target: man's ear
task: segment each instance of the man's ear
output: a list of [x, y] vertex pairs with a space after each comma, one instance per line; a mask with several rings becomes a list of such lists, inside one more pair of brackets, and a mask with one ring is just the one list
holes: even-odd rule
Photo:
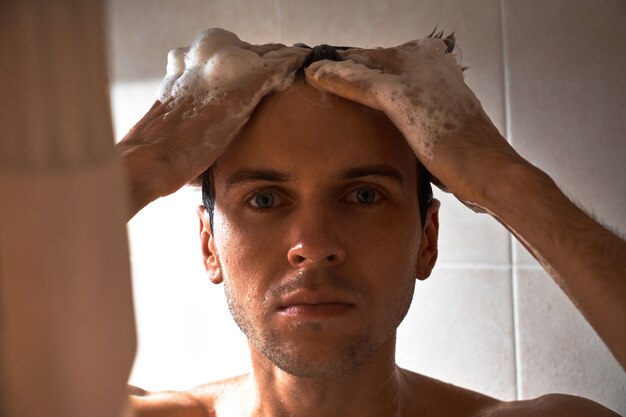
[[205, 207], [201, 205], [196, 210], [199, 218], [200, 234], [200, 238], [204, 265], [210, 281], [215, 284], [219, 284], [223, 282], [223, 279], [221, 265], [217, 252], [214, 238], [211, 229], [209, 217]]
[[438, 254], [438, 238], [439, 226], [438, 213], [440, 206], [440, 201], [434, 198], [427, 210], [426, 220], [422, 230], [422, 236], [419, 249], [417, 266], [416, 271], [416, 278], [423, 281], [429, 277], [436, 262]]

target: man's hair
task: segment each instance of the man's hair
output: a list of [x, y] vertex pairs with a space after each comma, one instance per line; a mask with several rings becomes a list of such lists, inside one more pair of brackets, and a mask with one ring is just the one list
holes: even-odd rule
[[[427, 210], [431, 203], [433, 198], [433, 193], [430, 181], [430, 172], [417, 160], [417, 195], [420, 214], [420, 221], [422, 228], [425, 223]], [[307, 58], [301, 66], [296, 72], [296, 77], [304, 77], [304, 70], [314, 62], [326, 59], [337, 61], [344, 60], [337, 50], [353, 49], [352, 47], [340, 46], [332, 46], [324, 44], [312, 48], [304, 44], [300, 43], [293, 46], [312, 49]], [[202, 175], [201, 181], [202, 189], [202, 200], [209, 216], [209, 221], [212, 232], [213, 230], [213, 217], [215, 205], [215, 188], [213, 174], [213, 167], [209, 167]], [[436, 32], [436, 28], [427, 37], [442, 39], [447, 46], [446, 53], [451, 53], [454, 49], [456, 45], [454, 32], [443, 39], [443, 31]]]

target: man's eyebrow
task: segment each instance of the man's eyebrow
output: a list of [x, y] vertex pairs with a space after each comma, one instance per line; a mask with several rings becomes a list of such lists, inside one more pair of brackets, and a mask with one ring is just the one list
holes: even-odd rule
[[404, 177], [397, 169], [389, 165], [383, 164], [379, 164], [377, 165], [370, 165], [356, 166], [348, 169], [339, 174], [339, 178], [347, 180], [371, 176], [388, 178], [398, 183], [404, 189]]
[[270, 169], [241, 169], [234, 172], [226, 181], [226, 188], [227, 190], [238, 184], [254, 181], [286, 182], [292, 178], [292, 176], [282, 172]]

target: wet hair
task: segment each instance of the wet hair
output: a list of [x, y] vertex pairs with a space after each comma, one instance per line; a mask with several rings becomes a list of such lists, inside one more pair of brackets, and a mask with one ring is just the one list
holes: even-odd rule
[[[311, 51], [301, 66], [296, 72], [296, 77], [303, 77], [305, 69], [313, 63], [322, 60], [326, 60], [340, 61], [344, 59], [337, 51], [356, 48], [345, 46], [333, 46], [324, 44], [312, 47], [302, 43], [293, 45], [298, 47], [311, 49]], [[433, 199], [433, 193], [430, 181], [431, 175], [425, 167], [417, 160], [417, 195], [420, 214], [420, 221], [422, 228], [425, 223], [427, 210]], [[209, 220], [211, 231], [213, 230], [213, 217], [215, 205], [215, 190], [212, 166], [202, 174], [201, 182], [202, 188], [202, 200], [209, 216]], [[433, 38], [442, 39], [447, 46], [446, 53], [452, 53], [455, 48], [456, 44], [454, 32], [444, 38], [444, 31], [437, 32], [437, 27], [436, 27], [426, 38]], [[466, 68], [462, 67], [463, 72]]]

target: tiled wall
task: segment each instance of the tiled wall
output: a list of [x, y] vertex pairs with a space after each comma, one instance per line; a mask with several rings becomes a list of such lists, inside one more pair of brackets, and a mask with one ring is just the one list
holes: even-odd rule
[[[114, 0], [109, 3], [110, 50], [113, 111], [118, 139], [148, 109], [164, 71], [166, 50], [189, 43], [199, 31], [212, 26], [228, 28], [250, 42], [325, 43], [364, 46], [389, 46], [426, 35], [434, 27], [456, 31], [465, 66], [470, 66], [465, 77], [494, 121], [519, 152], [549, 173], [574, 200], [621, 234], [626, 235], [626, 80], [623, 76], [626, 68], [626, 3], [622, 0], [472, 0], [403, 0], [340, 1], [262, 0], [200, 1]], [[626, 375], [564, 294], [502, 226], [488, 216], [475, 214], [450, 196], [438, 193], [442, 201], [440, 259], [432, 278], [418, 284], [412, 309], [399, 331], [398, 362], [402, 366], [503, 399], [530, 398], [550, 392], [566, 392], [590, 398], [626, 415]], [[208, 284], [201, 263], [194, 210], [200, 199], [196, 192], [184, 190], [150, 205], [129, 224], [139, 333], [139, 352], [131, 382], [149, 389], [182, 388], [245, 371], [249, 365], [245, 341], [228, 315], [220, 288]]]

